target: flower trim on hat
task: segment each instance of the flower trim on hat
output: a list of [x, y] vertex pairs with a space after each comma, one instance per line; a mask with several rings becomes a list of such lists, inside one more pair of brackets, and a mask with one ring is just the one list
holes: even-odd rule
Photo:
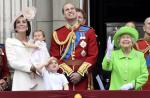
[[26, 8], [22, 10], [22, 13], [25, 18], [29, 20], [34, 19], [36, 12], [36, 11], [35, 7], [26, 7]]

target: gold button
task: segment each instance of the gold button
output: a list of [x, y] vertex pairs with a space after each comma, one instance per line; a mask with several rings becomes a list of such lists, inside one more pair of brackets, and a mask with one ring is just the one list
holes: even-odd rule
[[82, 98], [81, 94], [77, 93], [78, 94], [75, 94], [74, 98]]

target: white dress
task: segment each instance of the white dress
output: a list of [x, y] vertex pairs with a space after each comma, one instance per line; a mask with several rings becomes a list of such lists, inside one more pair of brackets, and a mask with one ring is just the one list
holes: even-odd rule
[[37, 44], [38, 48], [34, 49], [31, 55], [31, 63], [34, 65], [43, 64], [47, 62], [50, 57], [49, 52], [48, 52], [46, 43], [43, 41], [36, 41], [35, 44], [36, 46]]
[[36, 76], [36, 81], [38, 84], [38, 86], [33, 89], [29, 89], [31, 88], [31, 80], [30, 75], [31, 71], [30, 70], [32, 65], [30, 61], [30, 58], [32, 51], [31, 49], [25, 47], [22, 43], [22, 42], [17, 39], [13, 38], [8, 38], [5, 43], [6, 53], [7, 58], [8, 62], [12, 69], [13, 67], [14, 71], [12, 87], [12, 91], [16, 91], [33, 90], [44, 90], [44, 83], [42, 78], [38, 76]]
[[68, 84], [68, 81], [64, 74], [56, 73], [48, 72], [44, 67], [42, 70], [42, 74], [45, 86], [45, 89], [48, 90], [63, 90], [64, 85]]

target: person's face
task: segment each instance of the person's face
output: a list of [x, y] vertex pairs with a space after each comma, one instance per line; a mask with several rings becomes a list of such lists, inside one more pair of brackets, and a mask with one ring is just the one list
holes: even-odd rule
[[42, 32], [38, 31], [36, 32], [34, 32], [33, 39], [36, 41], [41, 41], [45, 40], [45, 37], [44, 37]]
[[74, 5], [73, 5], [69, 3], [70, 4], [66, 4], [64, 7], [64, 15], [65, 19], [69, 20], [76, 19], [77, 15], [76, 16], [76, 11]]
[[131, 48], [133, 44], [132, 39], [132, 37], [131, 36], [127, 34], [122, 34], [124, 35], [121, 35], [119, 42], [121, 48]]
[[146, 33], [150, 34], [150, 18], [148, 18], [145, 22], [144, 27], [143, 25], [143, 29]]
[[57, 72], [59, 68], [59, 66], [56, 60], [52, 60], [51, 62], [47, 67], [48, 71], [53, 72]]
[[24, 17], [21, 17], [17, 18], [16, 22], [16, 26], [15, 31], [17, 32], [21, 32], [19, 33], [23, 32], [23, 33], [27, 31], [28, 29], [27, 21]]
[[85, 20], [82, 13], [81, 12], [77, 12], [77, 17], [78, 21], [82, 24], [85, 24]]

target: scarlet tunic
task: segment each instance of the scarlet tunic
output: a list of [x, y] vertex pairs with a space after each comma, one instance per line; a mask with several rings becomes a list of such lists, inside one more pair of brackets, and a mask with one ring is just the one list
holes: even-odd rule
[[[91, 82], [92, 84], [91, 80], [92, 78], [90, 73], [93, 68], [95, 63], [96, 63], [98, 52], [98, 48], [96, 39], [95, 30], [87, 26], [83, 26], [83, 24], [81, 29], [81, 25], [74, 29], [75, 35], [76, 33], [76, 38], [75, 42], [76, 42], [75, 48], [69, 48], [68, 51], [72, 51], [66, 53], [65, 57], [60, 60], [60, 67], [63, 73], [67, 76], [67, 77], [69, 81], [69, 76], [74, 72], [75, 72], [79, 73], [82, 77], [81, 81], [75, 85], [70, 82], [69, 83], [69, 89], [72, 90], [83, 90], [92, 89]], [[57, 43], [54, 37], [54, 33], [53, 36], [51, 40], [50, 53], [50, 55], [55, 57], [58, 59], [60, 59], [64, 53], [67, 48], [67, 46], [69, 42], [69, 39], [66, 44], [61, 45]], [[56, 35], [57, 33], [58, 39], [61, 43], [62, 42], [66, 40], [68, 36], [71, 32], [72, 31], [71, 28], [67, 27], [68, 26], [63, 26], [55, 31]], [[73, 51], [74, 49], [74, 53]]]
[[[7, 84], [4, 88], [3, 86], [4, 90], [10, 90], [10, 81], [11, 83], [10, 78], [10, 74], [9, 69], [7, 65], [7, 61], [4, 47], [4, 44], [0, 44], [0, 79], [4, 79], [6, 82]], [[1, 87], [1, 83], [0, 85]]]
[[148, 71], [149, 71], [149, 78], [147, 82], [143, 87], [142, 89], [145, 90], [150, 90], [150, 41], [148, 41], [143, 38], [144, 39], [140, 39], [136, 42], [135, 47], [136, 49], [143, 52], [146, 59]]

